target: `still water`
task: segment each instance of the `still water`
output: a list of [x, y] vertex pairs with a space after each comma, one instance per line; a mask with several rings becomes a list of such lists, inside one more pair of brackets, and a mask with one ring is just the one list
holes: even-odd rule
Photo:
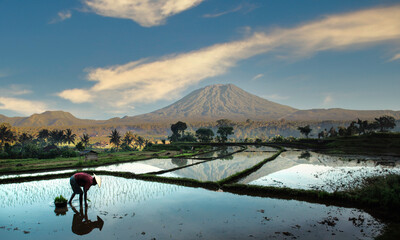
[[236, 173], [244, 170], [251, 167], [267, 158], [272, 156], [275, 153], [271, 152], [239, 152], [227, 157], [216, 160], [209, 161], [193, 166], [160, 175], [161, 176], [172, 177], [189, 178], [198, 180], [203, 181], [217, 181], [225, 178]]
[[124, 172], [130, 172], [136, 174], [142, 174], [146, 173], [157, 172], [165, 170], [169, 170], [174, 168], [181, 167], [200, 162], [202, 162], [202, 160], [185, 159], [175, 158], [173, 159], [153, 159], [140, 161], [116, 164], [91, 168], [87, 168], [83, 169], [85, 171], [96, 170]]
[[[273, 161], [267, 163], [256, 172], [239, 181], [240, 183], [267, 186], [286, 187], [302, 189], [313, 189], [324, 190], [329, 192], [346, 190], [352, 187], [357, 187], [361, 185], [362, 179], [368, 177], [385, 175], [393, 173], [400, 174], [400, 161], [394, 159], [391, 161], [379, 162], [379, 157], [366, 157], [360, 156], [342, 157], [338, 157], [311, 152], [291, 151], [284, 152]], [[391, 165], [381, 165], [389, 163]]]
[[321, 205], [291, 200], [284, 200], [244, 196], [221, 192], [215, 192], [202, 189], [182, 187], [173, 185], [107, 176], [101, 176], [103, 180], [101, 188], [94, 186], [88, 191], [89, 205], [86, 214], [84, 209], [80, 210], [77, 198], [73, 203], [74, 208], [69, 206], [66, 212], [56, 212], [52, 202], [54, 197], [61, 194], [69, 198], [71, 192], [68, 178], [13, 184], [0, 185], [0, 235], [2, 239], [77, 239], [79, 234], [84, 239], [250, 239], [254, 238], [269, 239], [333, 239], [370, 239], [378, 235], [384, 226], [367, 213], [356, 209]]

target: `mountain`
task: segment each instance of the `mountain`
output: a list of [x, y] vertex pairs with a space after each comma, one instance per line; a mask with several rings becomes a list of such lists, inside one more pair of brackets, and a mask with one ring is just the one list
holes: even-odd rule
[[277, 120], [284, 119], [290, 121], [324, 121], [328, 120], [347, 121], [357, 120], [357, 118], [365, 120], [372, 120], [377, 117], [384, 115], [390, 115], [400, 120], [400, 111], [382, 110], [350, 110], [337, 108], [329, 109], [320, 109], [300, 110], [284, 105], [272, 102], [249, 93], [232, 84], [223, 85], [218, 84], [208, 86], [194, 91], [176, 102], [168, 106], [150, 113], [130, 117], [118, 118], [114, 118], [107, 120], [95, 120], [81, 119], [77, 118], [70, 113], [61, 111], [49, 111], [39, 114], [34, 114], [29, 117], [7, 117], [0, 114], [0, 122], [7, 122], [14, 126], [31, 127], [58, 126], [74, 126], [108, 124], [117, 125], [123, 125], [139, 123], [153, 123], [157, 122], [169, 124], [180, 120], [187, 122], [214, 121], [225, 118], [235, 121], [244, 121], [248, 119], [262, 121]]
[[400, 111], [384, 110], [352, 110], [337, 108], [330, 109], [321, 109], [299, 110], [297, 111], [282, 117], [286, 120], [293, 121], [323, 121], [327, 120], [346, 121], [350, 121], [357, 120], [357, 118], [365, 120], [372, 120], [375, 118], [385, 115], [393, 116], [396, 119], [400, 119]]
[[297, 111], [297, 109], [284, 105], [272, 102], [249, 93], [232, 84], [223, 85], [218, 84], [205, 87], [194, 91], [180, 100], [166, 107], [150, 113], [126, 118], [122, 121], [149, 121], [153, 122], [162, 121], [174, 121], [178, 120], [185, 121], [213, 121], [224, 118], [239, 121], [245, 121], [246, 119], [259, 120], [275, 120]]
[[74, 116], [70, 113], [62, 111], [47, 111], [40, 114], [34, 114], [28, 117], [13, 117], [9, 118], [4, 116], [5, 115], [0, 115], [0, 122], [7, 122], [14, 126], [29, 127], [53, 126], [63, 126], [84, 125], [97, 124], [102, 121], [91, 120], [79, 119]]

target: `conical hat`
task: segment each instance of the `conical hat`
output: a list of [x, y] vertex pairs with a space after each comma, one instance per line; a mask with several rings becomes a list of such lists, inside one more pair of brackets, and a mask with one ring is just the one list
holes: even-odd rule
[[101, 186], [101, 178], [97, 176], [94, 174], [93, 174], [98, 186], [99, 186], [100, 189]]

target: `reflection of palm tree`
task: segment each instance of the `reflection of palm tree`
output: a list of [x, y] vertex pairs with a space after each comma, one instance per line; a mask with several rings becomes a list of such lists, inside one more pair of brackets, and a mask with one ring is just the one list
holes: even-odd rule
[[73, 233], [77, 234], [78, 235], [84, 235], [89, 233], [95, 228], [99, 228], [100, 232], [102, 230], [104, 223], [104, 222], [98, 215], [97, 217], [97, 221], [92, 221], [88, 219], [87, 210], [87, 206], [85, 209], [85, 213], [83, 213], [83, 208], [81, 204], [80, 207], [80, 211], [78, 212], [75, 207], [71, 206], [72, 209], [75, 213], [73, 217], [72, 227], [71, 228]]
[[301, 152], [301, 153], [298, 158], [300, 159], [304, 159], [309, 160], [311, 156], [310, 152], [306, 151], [305, 151]]
[[179, 167], [185, 166], [187, 165], [187, 161], [189, 160], [186, 159], [174, 158], [170, 160], [172, 161], [171, 162]]

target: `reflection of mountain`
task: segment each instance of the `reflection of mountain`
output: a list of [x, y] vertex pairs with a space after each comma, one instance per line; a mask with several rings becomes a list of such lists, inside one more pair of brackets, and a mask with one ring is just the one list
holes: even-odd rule
[[167, 170], [175, 168], [179, 166], [183, 166], [187, 165], [192, 164], [199, 161], [199, 160], [175, 159], [149, 159], [151, 160], [146, 160], [134, 162], [123, 163], [97, 167], [84, 169], [85, 170], [113, 171], [124, 172], [129, 172], [137, 174], [141, 174], [153, 172], [158, 172], [163, 170]]
[[[203, 181], [215, 181], [220, 180], [236, 173], [243, 170], [253, 166], [266, 158], [270, 157], [273, 153], [254, 153], [242, 152], [232, 155], [233, 159], [229, 160], [217, 160], [209, 161], [190, 167], [189, 167], [172, 172], [172, 173], [181, 177], [191, 178]], [[161, 176], [171, 176], [169, 175], [163, 175]]]
[[333, 167], [350, 166], [375, 166], [375, 161], [368, 161], [358, 162], [357, 160], [343, 159], [342, 158], [309, 152], [310, 156], [306, 156], [309, 158], [301, 158], [306, 155], [304, 152], [294, 151], [288, 151], [284, 152], [274, 160], [265, 164], [264, 166], [254, 173], [241, 180], [240, 179], [240, 183], [246, 184], [253, 181], [276, 172], [291, 168], [291, 167], [302, 164], [307, 164], [327, 166]]

